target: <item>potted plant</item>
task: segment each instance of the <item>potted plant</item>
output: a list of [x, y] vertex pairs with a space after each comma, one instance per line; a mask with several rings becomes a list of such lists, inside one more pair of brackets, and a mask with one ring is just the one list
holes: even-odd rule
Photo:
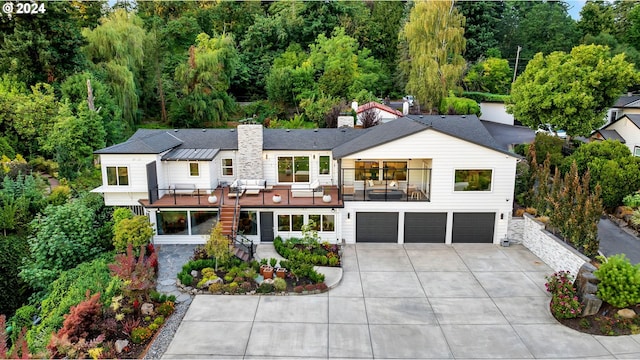
[[286, 275], [286, 268], [281, 267], [276, 269], [276, 277], [284, 279]]
[[264, 279], [271, 279], [273, 278], [274, 268], [270, 266], [268, 266], [263, 269], [263, 275]]
[[280, 203], [282, 199], [280, 194], [277, 193], [273, 195], [272, 200], [275, 203]]

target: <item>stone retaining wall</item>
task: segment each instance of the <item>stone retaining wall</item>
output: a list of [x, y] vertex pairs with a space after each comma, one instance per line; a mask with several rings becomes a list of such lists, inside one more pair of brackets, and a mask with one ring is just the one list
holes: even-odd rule
[[562, 270], [569, 271], [575, 278], [580, 268], [583, 264], [587, 263], [591, 260], [568, 245], [546, 230], [544, 224], [537, 221], [529, 214], [524, 214], [523, 241], [523, 245], [528, 248], [531, 252], [537, 256], [556, 272]]
[[509, 222], [507, 234], [507, 239], [509, 239], [510, 243], [515, 244], [522, 244], [523, 240], [524, 218], [520, 217], [512, 217]]

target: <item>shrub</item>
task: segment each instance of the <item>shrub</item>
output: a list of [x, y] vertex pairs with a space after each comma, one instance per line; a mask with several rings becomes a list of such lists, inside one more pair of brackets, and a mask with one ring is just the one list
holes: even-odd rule
[[214, 293], [214, 294], [222, 292], [223, 288], [224, 288], [224, 284], [220, 283], [214, 283], [210, 285], [208, 290], [212, 293]]
[[624, 197], [623, 200], [623, 204], [626, 206], [633, 207], [631, 208], [636, 208], [640, 207], [640, 193], [633, 193], [635, 194], [630, 194]]
[[275, 279], [273, 284], [276, 291], [285, 291], [287, 285], [285, 280], [281, 278], [277, 278]]
[[313, 284], [308, 284], [304, 286], [304, 289], [307, 291], [314, 291], [316, 288], [317, 287]]
[[115, 256], [115, 263], [108, 265], [112, 274], [123, 280], [123, 290], [126, 295], [137, 299], [140, 295], [147, 299], [150, 291], [155, 285], [155, 269], [152, 265], [158, 257], [154, 251], [149, 257], [145, 257], [145, 246], [141, 246], [138, 257], [134, 256], [132, 243], [127, 245], [127, 254], [119, 254]]
[[165, 321], [165, 317], [163, 315], [159, 315], [153, 320], [153, 324], [154, 323], [158, 325], [162, 325]]
[[160, 315], [165, 317], [170, 315], [175, 309], [175, 303], [172, 301], [165, 301], [156, 308], [156, 312]]
[[270, 283], [264, 282], [260, 284], [260, 285], [256, 291], [256, 292], [261, 293], [269, 293], [273, 291], [274, 285]]
[[152, 334], [152, 332], [149, 328], [143, 327], [135, 327], [131, 332], [131, 339], [134, 344], [140, 344], [144, 342], [150, 338]]
[[304, 286], [300, 285], [294, 287], [294, 292], [298, 293], [302, 293], [304, 290]]
[[214, 267], [217, 271], [219, 263], [224, 263], [228, 261], [231, 256], [229, 249], [229, 240], [226, 236], [222, 234], [222, 222], [218, 222], [215, 227], [211, 229], [211, 232], [207, 241], [204, 248], [206, 252], [210, 257], [214, 257], [216, 259]]
[[101, 293], [101, 303], [106, 305], [111, 303], [111, 298], [120, 292], [121, 281], [111, 276], [107, 264], [113, 260], [113, 253], [107, 253], [90, 262], [82, 263], [75, 268], [64, 272], [51, 285], [48, 292], [40, 303], [40, 314], [41, 322], [27, 331], [27, 341], [32, 352], [36, 353], [43, 352], [51, 334], [62, 326], [65, 314], [69, 313], [71, 306], [75, 306], [85, 299], [87, 289], [92, 293]]
[[[11, 314], [25, 302], [30, 294], [30, 290], [27, 284], [18, 276], [22, 259], [28, 257], [28, 244], [25, 237], [18, 235], [8, 235], [10, 236], [0, 237], [0, 288], [5, 289], [11, 289], [11, 291], [0, 291], [0, 308], [4, 314]], [[23, 326], [18, 327], [13, 326], [18, 330]]]
[[85, 261], [90, 260], [105, 250], [99, 244], [99, 239], [94, 228], [95, 215], [94, 211], [79, 201], [74, 201], [63, 205], [47, 207], [42, 215], [37, 217], [31, 223], [36, 235], [28, 240], [32, 259], [21, 268], [20, 277], [37, 290], [44, 290], [62, 271], [70, 269]]
[[453, 96], [443, 98], [440, 104], [439, 110], [441, 114], [461, 115], [470, 114], [480, 115], [480, 107], [477, 102], [471, 99], [465, 98], [461, 98]]
[[132, 245], [134, 249], [138, 249], [142, 246], [146, 246], [152, 238], [154, 232], [147, 216], [139, 215], [132, 218], [125, 218], [120, 220], [114, 224], [114, 235], [113, 244], [117, 252], [121, 253], [125, 251], [129, 245]]
[[601, 257], [597, 258], [602, 261], [601, 267], [593, 273], [600, 281], [597, 294], [599, 298], [608, 303], [619, 308], [622, 308], [640, 303], [640, 265], [632, 265], [625, 255], [614, 255], [608, 258]]
[[582, 311], [582, 306], [576, 294], [576, 289], [572, 282], [572, 277], [570, 273], [564, 271], [560, 271], [546, 277], [547, 281], [545, 285], [548, 292], [552, 293], [552, 298], [550, 306], [552, 314], [558, 319], [565, 319], [578, 317]]

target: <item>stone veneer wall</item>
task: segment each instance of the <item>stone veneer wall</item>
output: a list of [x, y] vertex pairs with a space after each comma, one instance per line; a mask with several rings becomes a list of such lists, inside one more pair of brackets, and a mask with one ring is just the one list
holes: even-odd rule
[[587, 263], [591, 260], [568, 245], [549, 232], [544, 229], [545, 225], [537, 221], [529, 214], [524, 213], [523, 245], [542, 260], [555, 271], [563, 270], [568, 271], [576, 278], [579, 270], [583, 264]]
[[512, 217], [509, 221], [507, 235], [507, 239], [513, 244], [522, 244], [523, 240], [524, 220], [522, 217]]
[[263, 146], [263, 126], [254, 124], [245, 124], [237, 126], [238, 146], [238, 150], [236, 159], [237, 179], [264, 179], [263, 170], [262, 156]]

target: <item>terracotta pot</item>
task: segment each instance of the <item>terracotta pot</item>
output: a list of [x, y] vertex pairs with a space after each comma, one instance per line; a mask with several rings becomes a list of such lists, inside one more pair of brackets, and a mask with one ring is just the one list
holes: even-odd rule
[[264, 279], [272, 279], [273, 277], [274, 270], [273, 267], [269, 266], [263, 270], [263, 275]]
[[266, 264], [262, 265], [261, 264], [259, 271], [260, 275], [264, 276], [263, 271], [264, 273], [264, 269], [270, 267], [270, 265]]
[[286, 269], [284, 268], [279, 268], [277, 269], [276, 270], [276, 276], [284, 279], [286, 274]]

